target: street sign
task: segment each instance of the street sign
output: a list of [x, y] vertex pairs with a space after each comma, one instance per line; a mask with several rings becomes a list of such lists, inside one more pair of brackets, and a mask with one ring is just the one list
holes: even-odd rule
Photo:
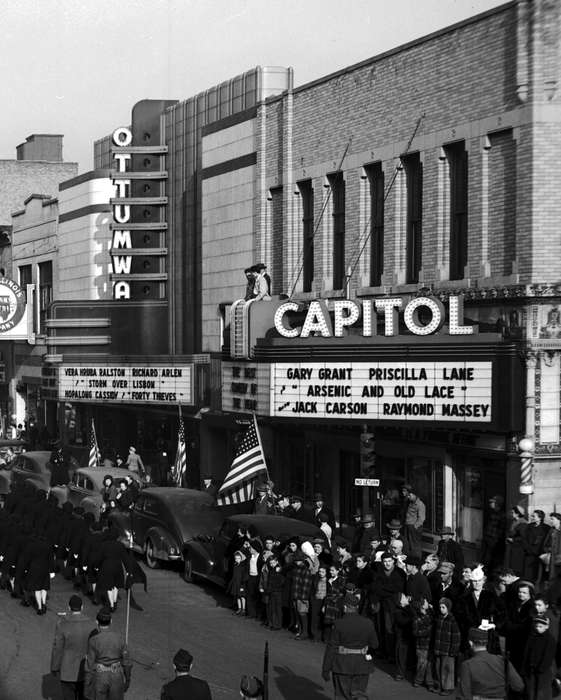
[[354, 478], [354, 485], [357, 486], [380, 487], [380, 479], [364, 478]]

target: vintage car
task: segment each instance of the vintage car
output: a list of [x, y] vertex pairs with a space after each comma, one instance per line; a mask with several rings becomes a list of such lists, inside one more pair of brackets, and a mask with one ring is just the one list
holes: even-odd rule
[[6, 497], [10, 490], [12, 479], [12, 475], [11, 468], [16, 457], [24, 452], [29, 447], [25, 441], [16, 439], [0, 439], [0, 505], [3, 505]]
[[140, 479], [137, 474], [126, 469], [119, 468], [85, 467], [76, 470], [68, 484], [63, 486], [55, 486], [50, 490], [57, 498], [59, 505], [69, 501], [74, 506], [82, 506], [85, 512], [92, 512], [97, 520], [99, 519], [103, 500], [100, 492], [103, 486], [103, 478], [108, 475], [112, 477], [116, 488], [128, 475], [140, 484]]
[[120, 531], [120, 540], [135, 551], [144, 554], [148, 568], [158, 568], [162, 562], [173, 562], [182, 561], [185, 548], [195, 533], [209, 535], [217, 530], [223, 517], [215, 506], [213, 497], [203, 491], [171, 487], [152, 487], [143, 490], [130, 510], [126, 512], [113, 511], [108, 519]]
[[232, 545], [239, 531], [246, 532], [262, 540], [269, 535], [279, 539], [282, 544], [292, 537], [297, 537], [301, 540], [310, 540], [321, 537], [327, 545], [327, 540], [322, 530], [315, 525], [292, 518], [274, 515], [249, 515], [233, 515], [225, 519], [216, 534], [209, 536], [205, 533], [197, 534], [186, 546], [184, 554], [184, 568], [183, 577], [187, 582], [199, 577], [223, 586], [227, 583], [232, 554]]
[[51, 470], [50, 459], [51, 451], [30, 451], [21, 454], [13, 460], [11, 469], [12, 477], [12, 482], [15, 486], [26, 482], [38, 489], [43, 489], [47, 492], [50, 488]]

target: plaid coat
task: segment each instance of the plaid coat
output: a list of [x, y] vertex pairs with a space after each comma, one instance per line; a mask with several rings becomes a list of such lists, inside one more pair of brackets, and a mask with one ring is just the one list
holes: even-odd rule
[[292, 572], [291, 591], [291, 600], [299, 600], [308, 601], [310, 598], [313, 580], [313, 575], [306, 562], [304, 565], [296, 567]]
[[430, 609], [426, 614], [416, 613], [413, 622], [413, 627], [412, 629], [415, 640], [416, 648], [421, 650], [430, 648], [433, 633], [434, 617], [432, 612]]
[[329, 625], [333, 624], [334, 621], [342, 616], [343, 610], [343, 600], [345, 593], [345, 579], [339, 576], [332, 581], [328, 579], [327, 586], [327, 595], [325, 601], [324, 620], [324, 624]]
[[434, 651], [435, 655], [450, 656], [455, 657], [459, 654], [461, 641], [460, 630], [454, 617], [450, 612], [446, 617], [440, 615], [436, 618], [434, 642]]

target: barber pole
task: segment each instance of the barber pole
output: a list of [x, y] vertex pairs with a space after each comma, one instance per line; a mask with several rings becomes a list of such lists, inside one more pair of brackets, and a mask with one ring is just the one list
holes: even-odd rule
[[530, 437], [525, 437], [520, 440], [518, 446], [520, 451], [521, 465], [521, 477], [519, 491], [521, 494], [528, 495], [533, 493], [534, 489], [532, 475], [533, 477], [532, 468], [534, 442]]

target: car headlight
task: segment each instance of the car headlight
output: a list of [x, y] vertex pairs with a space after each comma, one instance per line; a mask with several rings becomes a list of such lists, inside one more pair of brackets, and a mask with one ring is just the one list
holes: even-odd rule
[[170, 546], [168, 550], [168, 553], [171, 555], [176, 555], [178, 552], [176, 548], [172, 546]]

